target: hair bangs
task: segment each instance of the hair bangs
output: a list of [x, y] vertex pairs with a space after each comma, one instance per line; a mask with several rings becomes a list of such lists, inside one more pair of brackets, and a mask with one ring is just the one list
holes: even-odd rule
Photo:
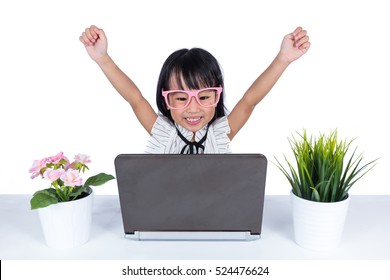
[[209, 87], [215, 87], [220, 86], [220, 77], [215, 76], [215, 65], [210, 65], [210, 62], [203, 59], [196, 53], [197, 49], [191, 49], [187, 53], [177, 60], [172, 70], [170, 78], [171, 82], [175, 81], [175, 82], [180, 88], [177, 89], [185, 89], [185, 87], [192, 89], [197, 89]]

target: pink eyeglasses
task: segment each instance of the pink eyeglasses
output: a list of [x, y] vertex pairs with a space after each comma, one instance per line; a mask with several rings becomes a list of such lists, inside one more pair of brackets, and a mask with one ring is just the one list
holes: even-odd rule
[[162, 90], [162, 95], [164, 96], [166, 104], [167, 104], [168, 108], [173, 109], [182, 109], [187, 107], [194, 96], [197, 102], [197, 103], [203, 107], [212, 107], [216, 106], [219, 101], [221, 92], [222, 92], [222, 87], [208, 87], [210, 88], [205, 88], [197, 90], [172, 90], [166, 91]]

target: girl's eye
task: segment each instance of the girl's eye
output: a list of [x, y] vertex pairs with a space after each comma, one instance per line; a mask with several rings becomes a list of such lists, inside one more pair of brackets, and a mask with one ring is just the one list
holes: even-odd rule
[[202, 100], [206, 100], [210, 98], [209, 96], [200, 96], [199, 99]]

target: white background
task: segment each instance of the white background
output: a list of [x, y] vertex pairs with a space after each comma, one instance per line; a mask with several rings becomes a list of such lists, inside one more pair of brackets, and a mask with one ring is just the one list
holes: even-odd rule
[[[70, 158], [79, 153], [89, 154], [93, 162], [87, 176], [103, 171], [114, 175], [114, 157], [120, 153], [142, 153], [148, 136], [136, 119], [130, 107], [111, 86], [98, 67], [88, 56], [78, 37], [88, 25], [94, 24], [104, 29], [108, 37], [110, 54], [124, 72], [128, 74], [155, 108], [155, 90], [160, 69], [168, 55], [179, 48], [201, 47], [207, 49], [219, 60], [224, 72], [227, 107], [230, 111], [245, 91], [271, 62], [277, 53], [283, 36], [301, 25], [308, 31], [312, 45], [308, 53], [290, 66], [270, 93], [259, 105], [247, 124], [232, 142], [233, 152], [263, 153], [269, 160], [266, 193], [271, 194], [289, 194], [290, 188], [287, 181], [273, 163], [275, 155], [280, 160], [284, 154], [291, 156], [287, 137], [306, 128], [309, 133], [326, 133], [336, 128], [342, 138], [352, 139], [367, 161], [380, 157], [378, 165], [351, 189], [351, 194], [390, 194], [388, 171], [390, 164], [390, 149], [388, 143], [390, 113], [386, 96], [390, 93], [389, 71], [390, 19], [384, 1], [306, 1], [302, 0], [250, 1], [175, 1], [171, 0], [127, 1], [52, 1], [2, 0], [0, 6], [0, 97], [0, 169], [1, 175], [0, 194], [15, 193], [31, 193], [50, 185], [39, 179], [31, 180], [28, 171], [33, 161], [63, 151]], [[95, 189], [98, 194], [117, 194], [115, 181]]]

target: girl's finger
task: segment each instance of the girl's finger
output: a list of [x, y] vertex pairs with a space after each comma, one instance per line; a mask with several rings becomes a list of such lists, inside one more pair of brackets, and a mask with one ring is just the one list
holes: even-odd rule
[[310, 42], [306, 42], [302, 44], [299, 48], [301, 50], [305, 53], [306, 52], [307, 52], [310, 47], [311, 43], [310, 45]]
[[89, 31], [91, 35], [95, 40], [99, 37], [99, 33], [100, 29], [94, 25], [91, 25], [89, 29]]
[[294, 40], [297, 41], [301, 39], [302, 38], [307, 35], [307, 31], [306, 30], [302, 30], [300, 31], [294, 36]]
[[84, 34], [85, 32], [85, 34], [89, 41], [94, 42], [95, 40], [93, 33], [96, 33], [93, 31], [91, 31], [91, 28], [86, 28]]
[[300, 26], [296, 28], [293, 33], [292, 33], [294, 37], [302, 30], [302, 26], [301, 28]]
[[83, 45], [90, 46], [94, 44], [94, 40], [93, 42], [90, 38], [91, 37], [87, 35], [87, 32], [83, 32], [81, 38], [80, 36], [80, 41], [81, 41], [85, 44]]
[[84, 44], [84, 45], [88, 45], [87, 44], [84, 39], [83, 36], [80, 36], [79, 38], [80, 42]]
[[294, 42], [294, 46], [299, 48], [301, 45], [309, 41], [309, 36], [305, 35], [306, 36], [302, 37]]

